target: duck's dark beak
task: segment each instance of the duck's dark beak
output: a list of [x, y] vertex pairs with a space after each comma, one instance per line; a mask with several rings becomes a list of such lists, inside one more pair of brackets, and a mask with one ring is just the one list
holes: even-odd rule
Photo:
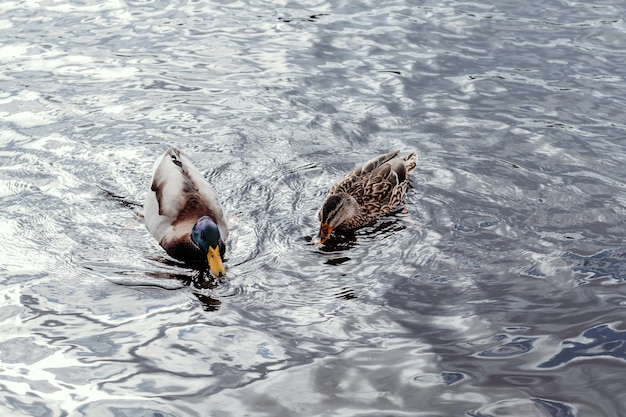
[[209, 247], [207, 255], [207, 260], [209, 265], [210, 271], [216, 278], [221, 278], [219, 277], [225, 276], [225, 268], [221, 259], [219, 247]]
[[319, 244], [324, 244], [325, 242], [329, 237], [332, 231], [332, 227], [331, 227], [326, 223], [322, 223], [319, 230], [317, 237]]

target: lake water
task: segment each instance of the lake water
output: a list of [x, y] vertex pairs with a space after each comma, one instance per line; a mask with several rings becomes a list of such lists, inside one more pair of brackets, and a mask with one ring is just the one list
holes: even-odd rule
[[[106, 417], [267, 416], [616, 417], [626, 415], [626, 243], [626, 5], [620, 1], [346, 1], [86, 1], [29, 0], [0, 2], [0, 414], [4, 416]], [[217, 284], [167, 257], [145, 228], [140, 215], [154, 160], [169, 146], [179, 147], [207, 177], [220, 196], [231, 226], [226, 280]], [[308, 243], [317, 231], [317, 211], [330, 185], [358, 163], [393, 149], [418, 152], [420, 158], [403, 211], [319, 248]]]

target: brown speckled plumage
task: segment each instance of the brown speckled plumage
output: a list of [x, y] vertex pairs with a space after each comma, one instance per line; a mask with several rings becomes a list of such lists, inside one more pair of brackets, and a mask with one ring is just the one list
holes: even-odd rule
[[417, 155], [413, 152], [401, 158], [398, 150], [379, 156], [356, 168], [332, 186], [318, 215], [323, 229], [324, 225], [329, 226], [333, 229], [354, 229], [373, 221], [377, 218], [388, 214], [398, 209], [405, 199], [409, 183], [409, 176], [416, 167]]

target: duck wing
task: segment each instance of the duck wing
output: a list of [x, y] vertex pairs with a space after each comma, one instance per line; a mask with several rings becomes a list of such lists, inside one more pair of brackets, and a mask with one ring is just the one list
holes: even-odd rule
[[384, 164], [397, 157], [399, 150], [395, 150], [387, 154], [381, 155], [372, 159], [361, 165], [356, 167], [352, 172], [353, 175], [360, 176], [364, 176], [371, 173]]
[[387, 214], [395, 209], [403, 202], [408, 186], [408, 170], [404, 160], [397, 157], [393, 157], [376, 168], [364, 179], [363, 192], [360, 203], [373, 215]]
[[[144, 207], [146, 225], [148, 229], [159, 242], [166, 236], [176, 233], [176, 226], [185, 223], [191, 223], [191, 227], [201, 216], [210, 216], [218, 226], [222, 240], [226, 240], [228, 232], [223, 211], [214, 190], [191, 161], [176, 149], [171, 147], [155, 162], [151, 186]], [[189, 228], [185, 233], [191, 232]]]
[[369, 177], [373, 171], [385, 163], [394, 158], [398, 155], [399, 151], [395, 150], [387, 154], [378, 156], [363, 164], [358, 166], [335, 184], [331, 188], [328, 195], [344, 192], [354, 196], [358, 200], [363, 192], [364, 183]]
[[387, 214], [395, 210], [403, 203], [408, 189], [409, 181], [409, 177], [415, 168], [417, 155], [415, 153], [411, 153], [402, 158], [398, 156], [396, 151], [377, 159], [383, 162], [371, 171], [367, 176], [363, 177], [362, 193], [356, 197], [360, 204], [373, 216], [377, 216]]

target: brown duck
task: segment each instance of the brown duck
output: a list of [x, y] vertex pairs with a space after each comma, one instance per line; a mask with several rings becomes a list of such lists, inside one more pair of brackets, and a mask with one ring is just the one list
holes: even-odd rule
[[398, 209], [406, 197], [410, 175], [416, 167], [417, 155], [413, 152], [403, 157], [398, 156], [400, 151], [396, 150], [384, 155], [379, 156], [356, 168], [332, 186], [318, 214], [320, 225], [318, 237], [320, 243], [324, 243], [329, 237], [333, 230], [346, 230], [358, 228]]

